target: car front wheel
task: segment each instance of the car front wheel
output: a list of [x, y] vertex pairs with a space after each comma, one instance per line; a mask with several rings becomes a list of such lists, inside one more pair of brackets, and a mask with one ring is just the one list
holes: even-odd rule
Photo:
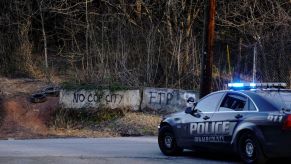
[[238, 148], [239, 154], [241, 158], [244, 162], [245, 163], [251, 164], [256, 163], [263, 164], [261, 163], [266, 163], [267, 160], [264, 154], [263, 153], [259, 143], [256, 137], [251, 133], [244, 133], [240, 138], [238, 142]]
[[171, 127], [167, 126], [162, 126], [164, 127], [161, 127], [158, 138], [159, 147], [163, 154], [170, 156], [182, 154], [180, 153], [184, 150], [178, 146], [176, 140], [176, 139]]

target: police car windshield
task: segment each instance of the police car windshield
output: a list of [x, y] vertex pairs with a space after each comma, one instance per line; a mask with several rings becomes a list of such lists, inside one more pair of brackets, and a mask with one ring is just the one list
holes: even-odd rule
[[265, 90], [267, 91], [263, 91], [257, 92], [257, 93], [266, 99], [276, 107], [279, 109], [291, 110], [291, 90]]

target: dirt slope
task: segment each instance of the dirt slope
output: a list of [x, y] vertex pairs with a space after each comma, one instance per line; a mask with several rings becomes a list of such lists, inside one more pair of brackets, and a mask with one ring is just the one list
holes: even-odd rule
[[0, 128], [0, 138], [37, 138], [42, 136], [45, 137], [48, 133], [47, 123], [49, 122], [50, 115], [56, 107], [58, 103], [58, 98], [48, 98], [48, 101], [38, 104], [34, 104], [29, 102], [25, 96], [17, 96], [12, 98], [4, 99], [2, 107], [2, 110], [4, 110], [4, 115], [5, 115], [4, 119]]
[[54, 97], [48, 98], [47, 102], [36, 104], [29, 102], [29, 96], [34, 93], [46, 87], [46, 85], [43, 81], [28, 79], [14, 79], [0, 78], [0, 95], [1, 99], [0, 104], [1, 117], [0, 138], [36, 138], [43, 137], [47, 136], [47, 132], [48, 130], [46, 125], [49, 120], [51, 112], [57, 107], [58, 103], [58, 98]]

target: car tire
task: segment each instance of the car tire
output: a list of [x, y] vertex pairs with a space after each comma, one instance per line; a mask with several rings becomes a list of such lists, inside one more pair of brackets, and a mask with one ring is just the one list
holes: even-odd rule
[[36, 93], [38, 94], [34, 94], [30, 96], [30, 102], [35, 103], [41, 103], [46, 101], [47, 100], [46, 95], [41, 93]]
[[171, 127], [167, 126], [162, 126], [159, 132], [158, 141], [158, 142], [160, 149], [162, 152], [164, 154], [168, 156], [180, 155], [183, 151], [183, 149], [178, 146], [176, 140], [176, 138], [173, 131]]
[[255, 164], [253, 163], [259, 164], [263, 164], [267, 162], [267, 159], [263, 152], [258, 140], [255, 136], [255, 135], [249, 132], [246, 133], [241, 135], [241, 136], [238, 141], [238, 151], [239, 155], [243, 161], [244, 163], [251, 164]]

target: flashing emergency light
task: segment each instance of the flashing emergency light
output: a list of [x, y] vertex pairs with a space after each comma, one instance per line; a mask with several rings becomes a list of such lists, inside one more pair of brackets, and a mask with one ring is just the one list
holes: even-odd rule
[[244, 87], [244, 83], [228, 83], [228, 87], [232, 87], [239, 88]]
[[228, 88], [234, 90], [247, 90], [261, 88], [283, 88], [287, 87], [287, 84], [285, 83], [228, 83]]

